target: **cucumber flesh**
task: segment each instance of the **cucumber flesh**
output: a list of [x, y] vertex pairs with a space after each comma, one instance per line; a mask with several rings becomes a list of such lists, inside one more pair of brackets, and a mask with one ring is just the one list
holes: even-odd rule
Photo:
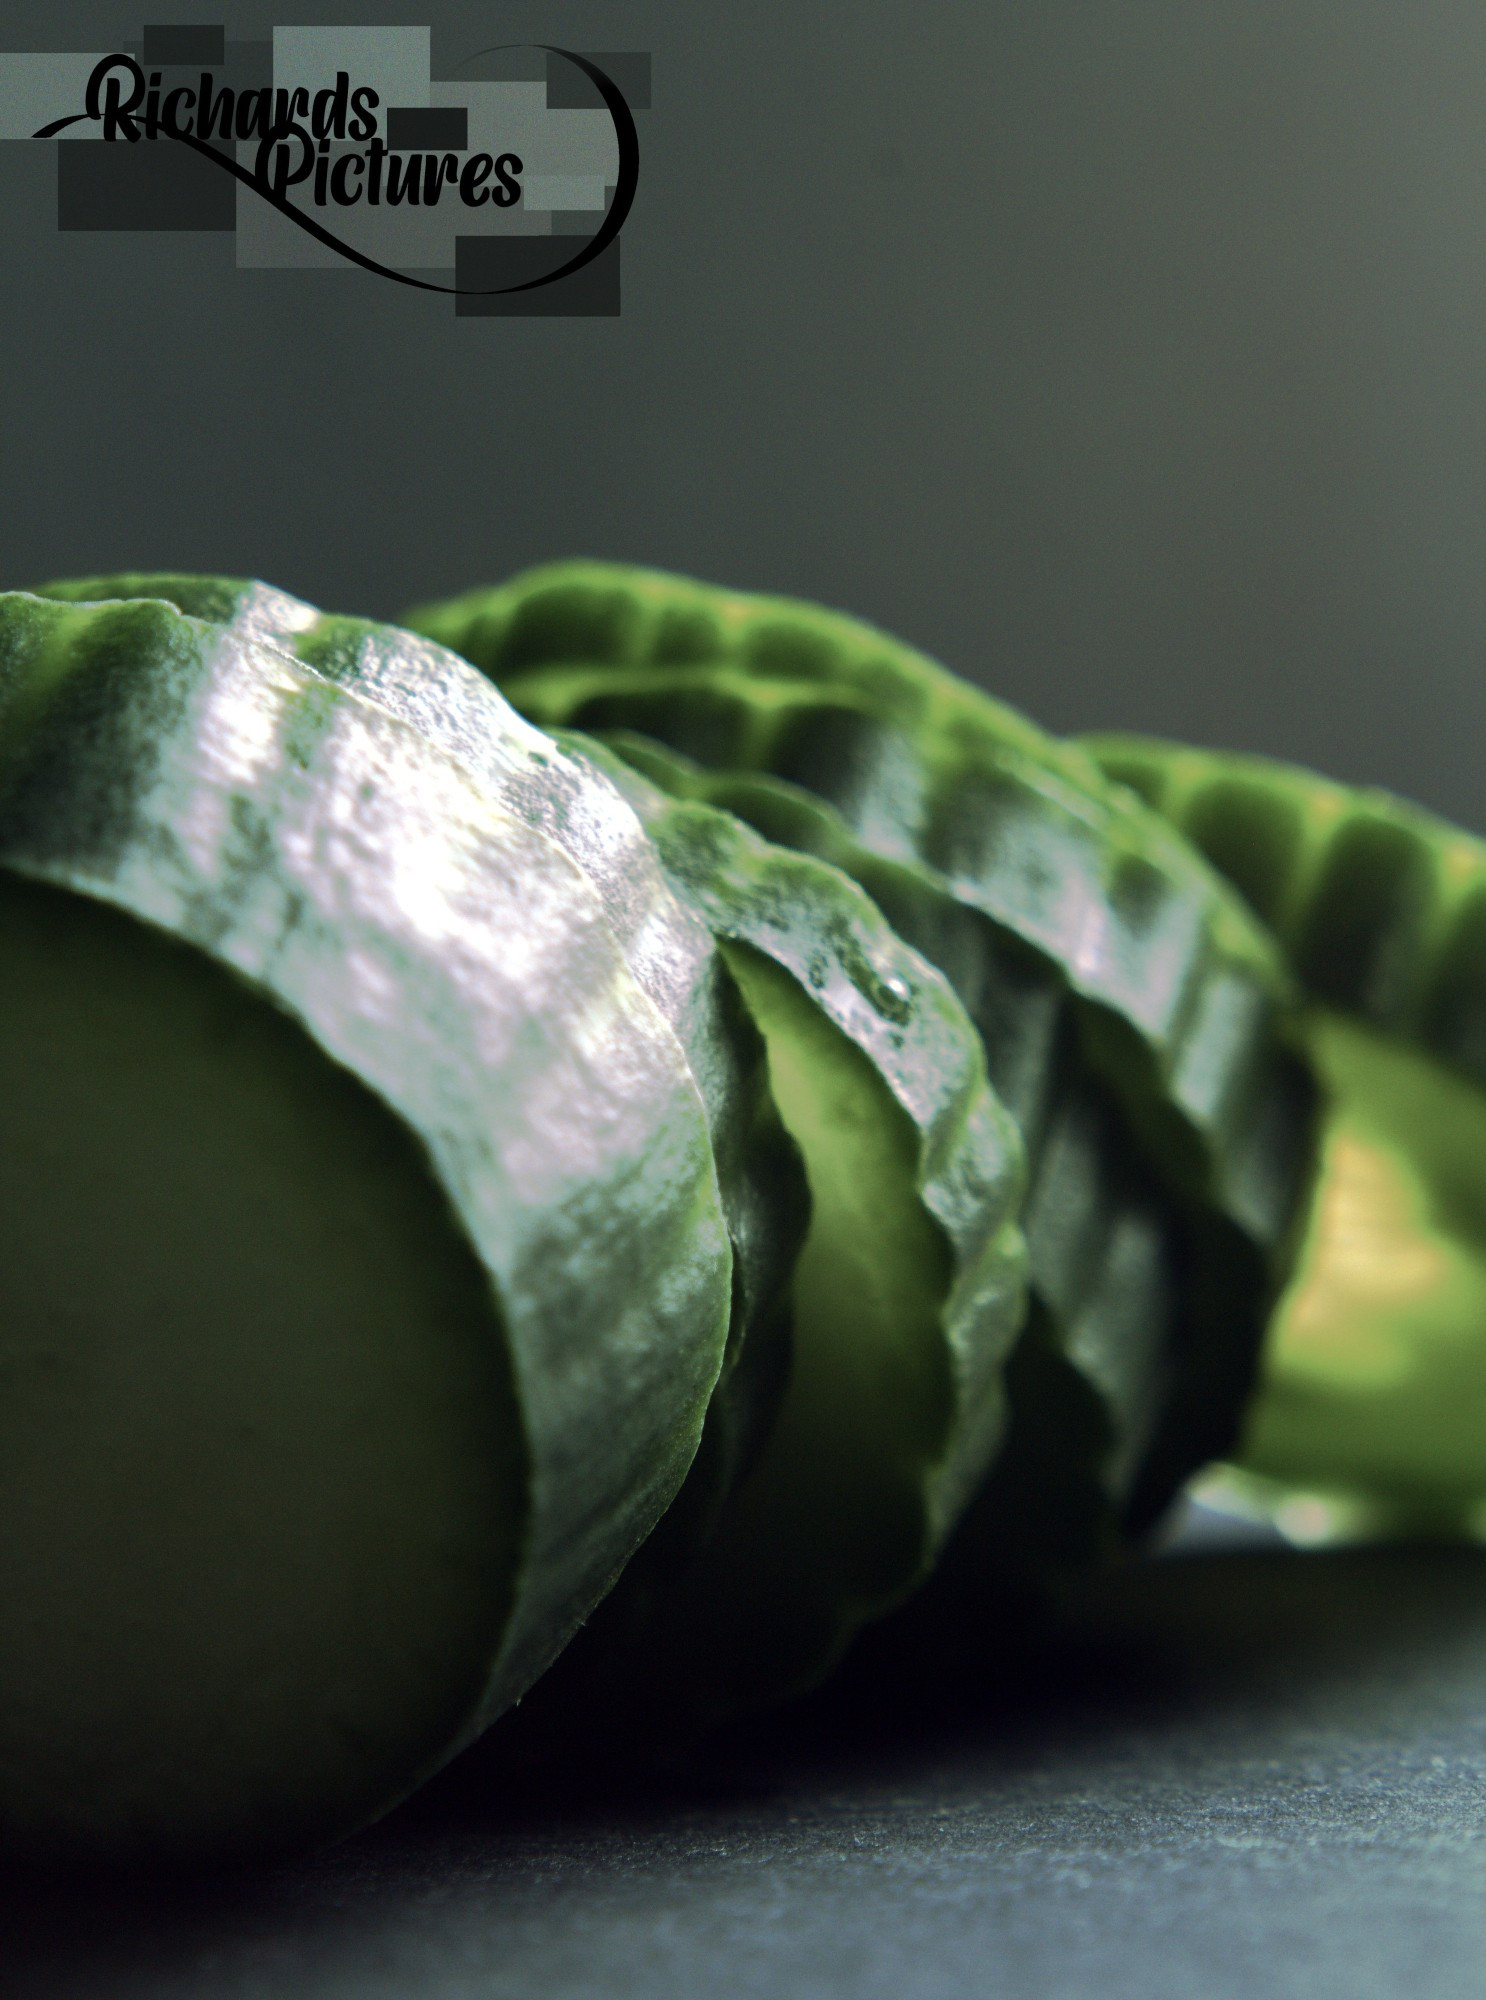
[[0, 1843], [31, 1857], [265, 1852], [359, 1824], [440, 1762], [478, 1704], [509, 1613], [526, 1521], [527, 1455], [504, 1329], [486, 1276], [412, 1134], [288, 1019], [222, 966], [105, 904], [0, 871], [0, 1379]]
[[949, 1356], [940, 1337], [939, 1312], [951, 1265], [948, 1246], [918, 1197], [916, 1134], [862, 1053], [834, 1029], [795, 981], [771, 961], [735, 943], [728, 955], [767, 1042], [776, 1099], [804, 1158], [811, 1196], [811, 1223], [793, 1281], [796, 1350], [783, 1405], [755, 1466], [713, 1536], [702, 1571], [679, 1591], [667, 1626], [685, 1652], [679, 1668], [688, 1688], [707, 1689], [719, 1712], [756, 1705], [807, 1684], [833, 1662], [853, 1629], [898, 1601], [929, 1566], [936, 1540], [933, 1509], [925, 1503], [925, 1467], [941, 1457], [955, 1404]]
[[[674, 1496], [692, 1459], [727, 1334], [731, 1262], [701, 1103], [674, 1038], [625, 968], [591, 882], [543, 835], [492, 808], [463, 770], [405, 724], [272, 651], [150, 601], [76, 607], [16, 594], [0, 601], [0, 873], [162, 931], [294, 1026], [320, 1061], [349, 1074], [405, 1134], [489, 1290], [484, 1326], [505, 1344], [488, 1364], [514, 1383], [522, 1446], [519, 1547], [484, 1658], [465, 1663], [475, 1694], [437, 1756], [449, 1756], [524, 1690], [572, 1634]], [[131, 1660], [129, 1689], [157, 1679], [160, 1703], [201, 1732], [175, 1653], [154, 1651], [130, 1621], [128, 1584], [94, 1607], [50, 1558], [67, 1526], [22, 1510], [5, 1522], [15, 1576], [52, 1576], [49, 1617], [78, 1627], [103, 1684], [114, 1652]], [[308, 1800], [297, 1768], [275, 1761], [247, 1792], [215, 1798], [204, 1828], [160, 1814], [160, 1836], [198, 1854], [345, 1830], [343, 1796]], [[71, 1838], [68, 1828], [32, 1822], [51, 1792], [17, 1750], [0, 1757], [0, 1816], [14, 1845]], [[38, 1233], [46, 1259], [103, 1271], [112, 1255], [108, 1202], [79, 1188], [77, 1241], [52, 1214]], [[30, 1121], [6, 1167], [12, 1185], [46, 1168], [46, 1116], [71, 1117], [72, 1100], [38, 1087], [7, 1115]], [[151, 1539], [161, 1506], [141, 1490], [142, 1533], [130, 1530], [133, 1490], [119, 1484], [114, 1535], [158, 1607]], [[5, 1315], [21, 1363], [55, 1339], [33, 1259], [23, 1319]], [[23, 1069], [48, 1043], [43, 952], [11, 1059]], [[103, 1851], [133, 1852], [139, 1819], [121, 1782], [118, 1813], [75, 1831]], [[262, 1147], [220, 1193], [201, 1186], [203, 1265], [210, 1262], [232, 1190], [264, 1155]], [[368, 1812], [391, 1804], [427, 1770], [387, 1762], [367, 1785]], [[182, 1134], [174, 1184], [210, 1166], [212, 1138]], [[102, 1082], [128, 1110], [147, 1089], [136, 1070], [116, 1064]], [[303, 1459], [285, 1466], [289, 1501], [258, 1500], [280, 1525], [293, 1510]], [[306, 1250], [280, 1272], [291, 1327]], [[406, 1742], [434, 1726], [429, 1715], [388, 1722], [389, 1741]], [[85, 1173], [83, 1140], [58, 1133], [64, 1171]], [[176, 1255], [195, 1210], [170, 1220], [161, 1254]], [[421, 1182], [400, 1174], [387, 1201], [419, 1203]], [[136, 1773], [143, 1791], [160, 1773], [154, 1747]], [[113, 1714], [127, 1750], [132, 1720], [122, 1705]], [[44, 1490], [56, 1495], [81, 1468], [64, 1468]], [[307, 1549], [302, 1576], [334, 1557]], [[387, 1635], [417, 1657], [418, 1633]], [[28, 1726], [16, 1708], [0, 1728]], [[123, 1116], [106, 1096], [99, 1118]]]

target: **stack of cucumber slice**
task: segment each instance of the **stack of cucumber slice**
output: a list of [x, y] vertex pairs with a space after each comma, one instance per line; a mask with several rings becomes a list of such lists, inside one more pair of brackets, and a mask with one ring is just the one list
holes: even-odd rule
[[[1240, 1444], [1255, 1477], [1342, 1493], [1377, 1520], [1460, 1524], [1486, 1496], [1486, 1428], [1459, 1414], [1485, 1291], [1486, 850], [1396, 805], [1291, 773], [1122, 740], [1066, 745], [882, 634], [836, 614], [613, 566], [567, 563], [411, 616], [409, 631], [324, 613], [261, 583], [167, 575], [94, 577], [0, 600], [0, 1719], [0, 1846], [71, 1859], [258, 1854], [337, 1835], [385, 1810], [526, 1693], [548, 1734], [690, 1730], [818, 1681], [865, 1623], [925, 1594], [988, 1605], [1136, 1545], [1195, 1470]], [[1403, 1373], [1408, 1423], [1387, 1421]]]
[[1280, 1038], [1290, 987], [1275, 944], [1198, 856], [1084, 756], [873, 628], [807, 605], [728, 593], [667, 576], [595, 564], [559, 564], [411, 616], [414, 626], [475, 661], [534, 722], [604, 732], [659, 783], [696, 791], [696, 778], [655, 744], [733, 782], [705, 792], [771, 836], [820, 854], [863, 884], [904, 936], [943, 968], [982, 1033], [992, 1081], [1018, 1120], [1029, 1154], [1028, 1232], [1035, 1309], [1017, 1371], [1023, 1391], [1014, 1429], [1065, 1436], [1083, 1462], [1046, 1480], [1047, 1451], [1007, 1450], [1021, 1476], [989, 1490], [963, 1535], [999, 1559], [1036, 1567], [1088, 1554], [1157, 1517], [1192, 1469], [1228, 1447], [1278, 1278], [1308, 1153], [1309, 1081]]

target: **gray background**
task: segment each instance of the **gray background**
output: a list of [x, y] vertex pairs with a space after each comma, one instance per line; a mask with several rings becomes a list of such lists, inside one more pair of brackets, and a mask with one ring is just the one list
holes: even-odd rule
[[[123, 565], [254, 571], [332, 606], [380, 613], [554, 555], [589, 551], [822, 598], [881, 620], [1060, 727], [1121, 724], [1294, 755], [1350, 779], [1387, 783], [1484, 827], [1477, 760], [1486, 694], [1486, 13], [1471, 0], [1228, 0], [974, 0], [671, 4], [323, 2], [316, 20], [434, 22], [436, 58], [525, 37], [654, 51], [655, 109], [643, 115], [640, 195], [624, 236], [624, 310], [619, 321], [454, 321], [448, 304], [358, 273], [236, 272], [228, 238], [56, 235], [50, 147], [3, 149], [0, 194], [10, 277], [0, 297], [5, 584]], [[3, 3], [0, 40], [14, 47], [135, 32], [128, 5]], [[232, 34], [264, 35], [276, 18], [266, 0], [233, 0]], [[151, 20], [211, 18], [210, 6], [150, 0]]]
[[[322, 4], [315, 20], [432, 22], [444, 62], [499, 39], [651, 49], [655, 76], [618, 320], [476, 320], [358, 273], [236, 272], [227, 239], [56, 235], [51, 149], [0, 148], [1, 585], [122, 566], [255, 572], [333, 607], [378, 613], [558, 554], [594, 552], [832, 600], [895, 628], [1062, 728], [1120, 724], [1302, 757], [1352, 780], [1385, 782], [1486, 829], [1478, 775], [1486, 605], [1486, 14], [1471, 0], [1233, 0], [722, 4]], [[1486, 1946], [1486, 1589], [1481, 1558], [1202, 1556], [1162, 1564], [1114, 1589], [1071, 1649], [1017, 1677], [901, 1660], [703, 1765], [645, 1783], [494, 1794], [468, 1773], [366, 1837], [302, 1867], [182, 1891], [0, 1888], [0, 1986], [30, 1996], [843, 1995], [1476, 1995]], [[0, 4], [0, 46], [113, 43], [140, 25], [122, 6]], [[233, 36], [265, 35], [275, 11], [234, 0]], [[151, 21], [211, 19], [211, 7], [150, 0]]]

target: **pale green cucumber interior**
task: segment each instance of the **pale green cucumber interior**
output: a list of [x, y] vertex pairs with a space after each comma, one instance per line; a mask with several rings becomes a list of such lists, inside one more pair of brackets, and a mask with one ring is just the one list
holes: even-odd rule
[[1337, 1015], [1317, 1014], [1308, 1039], [1332, 1096], [1315, 1202], [1297, 1269], [1269, 1334], [1262, 1380], [1246, 1426], [1240, 1466], [1273, 1482], [1357, 1502], [1337, 1520], [1371, 1530], [1461, 1524], [1486, 1496], [1486, 1093], [1431, 1059]]
[[786, 1127], [802, 1150], [812, 1200], [811, 1221], [794, 1279], [795, 1342], [791, 1377], [775, 1426], [710, 1551], [699, 1613], [717, 1653], [711, 1670], [731, 1686], [729, 1698], [747, 1702], [787, 1692], [823, 1669], [860, 1619], [891, 1604], [916, 1579], [929, 1556], [928, 1474], [943, 1452], [952, 1408], [952, 1385], [940, 1318], [951, 1270], [950, 1250], [917, 1192], [917, 1134], [879, 1073], [789, 974], [748, 946], [730, 943], [723, 950], [766, 1040], [773, 1090]]
[[163, 1849], [203, 1859], [335, 1834], [374, 1814], [441, 1761], [477, 1703], [509, 1610], [524, 1520], [525, 1456], [503, 1327], [488, 1278], [457, 1227], [419, 1141], [287, 1016], [210, 958], [96, 900], [0, 872], [0, 1843], [23, 1852], [135, 1862]]

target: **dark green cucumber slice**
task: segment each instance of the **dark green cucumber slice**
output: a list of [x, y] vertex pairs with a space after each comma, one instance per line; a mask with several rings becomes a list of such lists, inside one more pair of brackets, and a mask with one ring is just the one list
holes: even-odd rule
[[674, 1037], [624, 965], [593, 884], [549, 839], [491, 805], [461, 767], [405, 724], [271, 650], [152, 602], [75, 607], [17, 594], [0, 599], [0, 1247], [0, 1841], [26, 1853], [199, 1856], [266, 1849], [343, 1831], [393, 1802], [530, 1685], [673, 1499], [691, 1461], [726, 1337], [731, 1263], [702, 1110]]
[[[883, 857], [931, 869], [941, 884], [1055, 964], [1084, 1007], [1083, 1035], [1091, 1055], [1173, 1177], [1222, 1208], [1256, 1241], [1280, 1242], [1291, 1220], [1304, 1120], [1286, 1110], [1304, 1083], [1276, 1054], [1275, 1023], [1290, 998], [1279, 957], [1235, 896], [1155, 817], [1081, 795], [1065, 777], [1004, 753], [994, 765], [977, 738], [929, 743], [877, 720], [857, 692], [761, 678], [724, 665], [713, 669], [531, 669], [501, 685], [517, 707], [542, 727], [641, 732], [709, 767], [760, 771], [812, 790], [835, 808], [856, 838]], [[881, 786], [868, 793], [861, 765], [877, 778], [891, 764]], [[861, 739], [881, 736], [884, 744], [864, 751]]]
[[639, 821], [613, 784], [575, 748], [566, 753], [515, 713], [489, 680], [456, 654], [410, 632], [359, 618], [331, 615], [259, 581], [164, 573], [131, 573], [50, 583], [37, 594], [65, 601], [156, 599], [291, 654], [314, 672], [395, 713], [460, 762], [499, 807], [549, 836], [595, 884], [627, 965], [680, 1040], [704, 1101], [734, 1253], [734, 1310], [723, 1374], [712, 1399], [702, 1446], [670, 1532], [699, 1531], [757, 1449], [782, 1395], [789, 1359], [788, 1285], [809, 1215], [803, 1172], [770, 1098], [763, 1045], [709, 931], [672, 893]]
[[640, 1706], [666, 1719], [707, 1720], [792, 1693], [822, 1676], [858, 1626], [898, 1602], [922, 1578], [993, 1454], [1003, 1418], [1001, 1371], [1023, 1315], [1022, 1148], [1014, 1125], [989, 1089], [978, 1039], [943, 978], [897, 939], [865, 894], [827, 863], [772, 847], [727, 813], [670, 798], [612, 759], [605, 765], [638, 811], [673, 885], [716, 933], [767, 1042], [775, 1097], [805, 1160], [813, 1209], [794, 1287], [795, 1353], [784, 1405], [757, 1462], [722, 1514], [706, 1547], [682, 1565], [635, 1563], [536, 1701], [602, 1718]]

